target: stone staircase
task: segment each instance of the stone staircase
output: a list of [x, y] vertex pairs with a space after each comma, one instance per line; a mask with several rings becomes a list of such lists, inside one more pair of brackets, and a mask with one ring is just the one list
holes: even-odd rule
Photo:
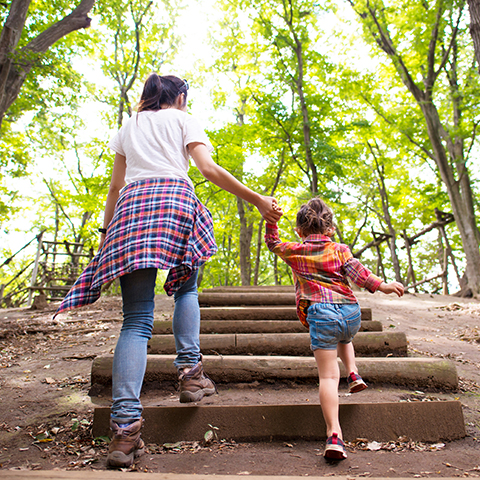
[[[241, 441], [287, 440], [300, 439], [325, 440], [325, 429], [317, 392], [318, 373], [311, 350], [308, 332], [297, 319], [293, 287], [219, 287], [206, 290], [199, 295], [201, 310], [201, 345], [206, 371], [219, 386], [220, 394], [193, 405], [176, 403], [172, 406], [160, 401], [160, 406], [147, 406], [144, 411], [146, 421], [143, 435], [147, 443], [159, 443], [201, 440], [208, 429], [215, 425], [221, 437]], [[435, 389], [439, 391], [453, 391], [459, 386], [455, 365], [447, 360], [436, 358], [408, 357], [406, 335], [401, 332], [384, 332], [380, 321], [372, 319], [372, 309], [363, 308], [362, 313], [362, 326], [354, 341], [359, 372], [371, 388], [359, 394], [341, 395], [340, 416], [345, 439], [366, 438], [379, 441], [391, 441], [403, 436], [415, 441], [455, 440], [466, 436], [461, 404], [457, 401], [398, 401], [396, 393], [390, 396], [397, 401], [388, 401], [388, 390], [402, 386], [412, 389]], [[156, 320], [149, 348], [145, 385], [153, 385], [176, 381], [176, 370], [173, 364], [175, 349], [170, 321]], [[92, 384], [108, 385], [111, 381], [112, 356], [96, 357], [92, 369]], [[108, 434], [109, 407], [96, 407], [94, 417], [93, 435], [100, 436]], [[298, 392], [311, 391], [312, 403], [292, 401], [288, 403], [280, 401], [284, 390], [295, 391], [298, 385]], [[378, 401], [374, 386], [382, 386]], [[263, 395], [265, 402], [258, 403], [256, 395]], [[347, 376], [340, 362], [342, 377]], [[248, 388], [254, 392], [249, 396]]]

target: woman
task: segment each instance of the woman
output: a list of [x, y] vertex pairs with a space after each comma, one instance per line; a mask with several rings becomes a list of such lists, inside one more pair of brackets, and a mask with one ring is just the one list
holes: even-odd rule
[[113, 360], [111, 429], [114, 433], [106, 463], [114, 467], [125, 467], [132, 464], [135, 456], [142, 454], [144, 445], [140, 437], [142, 406], [139, 398], [146, 366], [147, 346], [153, 327], [154, 292], [157, 269], [168, 269], [169, 273], [163, 289], [175, 299], [173, 326], [177, 355], [174, 363], [179, 372], [180, 402], [194, 402], [216, 391], [215, 385], [203, 372], [199, 343], [200, 321], [197, 287], [197, 271], [216, 251], [211, 213], [196, 198], [188, 172], [190, 155], [204, 177], [223, 189], [255, 205], [266, 222], [275, 223], [282, 216], [274, 198], [254, 193], [213, 161], [210, 153], [213, 149], [206, 134], [195, 119], [186, 113], [188, 82], [177, 77], [151, 74], [145, 83], [137, 114], [128, 119], [109, 144], [116, 153], [106, 205], [99, 252], [74, 285], [56, 313], [93, 302], [100, 296], [101, 285], [120, 276], [124, 320]]

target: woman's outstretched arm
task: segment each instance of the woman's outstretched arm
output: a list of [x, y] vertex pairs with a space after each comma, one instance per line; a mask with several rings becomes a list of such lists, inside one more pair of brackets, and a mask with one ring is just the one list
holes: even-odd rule
[[282, 211], [278, 206], [275, 198], [258, 194], [247, 187], [239, 181], [225, 169], [214, 162], [206, 146], [202, 143], [195, 142], [188, 145], [189, 151], [197, 167], [205, 178], [221, 188], [231, 193], [256, 206], [263, 218], [268, 222], [272, 224], [276, 223], [282, 215]]

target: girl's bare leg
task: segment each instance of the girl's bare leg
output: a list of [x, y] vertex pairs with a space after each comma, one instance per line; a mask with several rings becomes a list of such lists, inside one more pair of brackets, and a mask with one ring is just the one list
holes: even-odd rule
[[314, 352], [319, 374], [319, 392], [320, 402], [327, 430], [327, 438], [333, 433], [337, 433], [339, 438], [343, 438], [339, 420], [339, 411], [338, 388], [340, 373], [337, 358], [337, 350], [316, 349]]
[[351, 342], [347, 344], [342, 344], [340, 342], [337, 346], [338, 355], [344, 365], [346, 370], [347, 376], [353, 372], [358, 374], [358, 371], [355, 360], [355, 355], [353, 343]]

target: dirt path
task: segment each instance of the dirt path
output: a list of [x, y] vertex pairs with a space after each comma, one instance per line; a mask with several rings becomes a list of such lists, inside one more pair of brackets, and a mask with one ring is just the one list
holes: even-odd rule
[[[323, 445], [309, 442], [258, 444], [237, 444], [228, 441], [228, 432], [220, 432], [226, 440], [208, 445], [193, 443], [149, 447], [149, 453], [141, 457], [135, 468], [141, 471], [202, 474], [335, 475], [405, 477], [412, 476], [480, 476], [480, 303], [443, 296], [408, 295], [401, 299], [361, 293], [359, 297], [362, 305], [373, 308], [374, 318], [382, 321], [384, 328], [406, 332], [411, 355], [448, 357], [455, 362], [460, 378], [460, 389], [456, 392], [422, 392], [379, 385], [372, 386], [362, 398], [350, 399], [341, 388], [341, 401], [426, 401], [434, 399], [460, 399], [463, 405], [468, 435], [465, 439], [445, 444], [431, 445], [414, 444], [406, 440], [388, 444], [378, 444], [370, 439], [353, 441], [349, 446], [349, 458], [337, 465], [327, 464], [321, 455]], [[0, 469], [105, 469], [105, 442], [101, 439], [92, 439], [90, 433], [93, 410], [96, 404], [109, 405], [109, 391], [97, 392], [96, 397], [89, 397], [89, 380], [92, 358], [112, 352], [120, 329], [121, 307], [119, 298], [103, 298], [94, 305], [61, 316], [55, 321], [51, 320], [52, 311], [33, 311], [26, 309], [0, 309]], [[205, 400], [213, 404], [231, 403], [318, 402], [316, 385], [297, 385], [289, 383], [275, 389], [256, 384], [239, 386], [220, 385], [220, 395]], [[146, 405], [171, 404], [178, 401], [174, 385], [163, 385], [146, 389], [143, 399]], [[168, 318], [172, 311], [171, 299], [159, 295], [155, 314], [159, 318]]]

